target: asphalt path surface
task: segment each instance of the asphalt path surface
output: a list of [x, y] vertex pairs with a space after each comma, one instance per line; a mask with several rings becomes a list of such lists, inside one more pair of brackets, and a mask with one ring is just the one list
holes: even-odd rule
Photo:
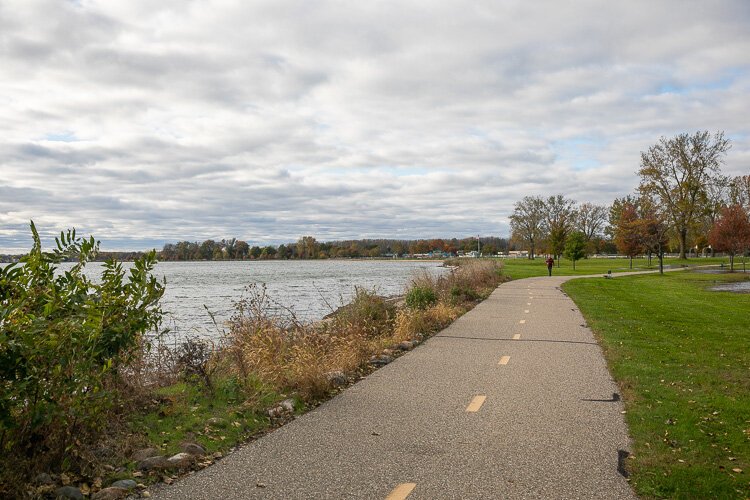
[[618, 389], [608, 373], [601, 350], [575, 304], [559, 288], [568, 277], [539, 277], [508, 282], [497, 288], [489, 298], [417, 348], [370, 375], [326, 403], [281, 428], [237, 450], [214, 465], [151, 493], [157, 499], [234, 499], [257, 498], [289, 499], [362, 498], [372, 499], [567, 498], [636, 498], [622, 474], [630, 445]]

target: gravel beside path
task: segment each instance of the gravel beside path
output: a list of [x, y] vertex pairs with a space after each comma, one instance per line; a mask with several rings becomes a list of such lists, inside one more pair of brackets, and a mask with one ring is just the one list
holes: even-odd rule
[[274, 432], [246, 446], [212, 466], [174, 484], [151, 490], [156, 499], [234, 499], [257, 498], [289, 499], [356, 498], [462, 499], [477, 498], [636, 498], [620, 471], [630, 445], [618, 390], [607, 370], [602, 352], [574, 303], [559, 288], [568, 277], [542, 277], [512, 281], [502, 285], [486, 300], [429, 341], [366, 378], [323, 405]]

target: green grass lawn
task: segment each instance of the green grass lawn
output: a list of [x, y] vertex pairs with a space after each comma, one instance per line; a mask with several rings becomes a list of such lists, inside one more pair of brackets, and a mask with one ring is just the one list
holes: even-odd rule
[[632, 485], [640, 496], [658, 498], [750, 498], [750, 294], [708, 291], [717, 282], [750, 279], [749, 274], [715, 275], [688, 271], [675, 273], [624, 277], [611, 280], [597, 279], [572, 280], [562, 287], [578, 305], [600, 340], [612, 374], [622, 389], [627, 412], [626, 417], [633, 440], [634, 459], [628, 461]]
[[[563, 258], [560, 262], [560, 267], [557, 267], [557, 262], [553, 270], [553, 275], [572, 275], [605, 274], [610, 270], [614, 273], [658, 269], [658, 259], [652, 258], [650, 268], [647, 258], [633, 259], [631, 269], [629, 259], [622, 258], [610, 259], [583, 259], [576, 262], [576, 267], [574, 271], [572, 261]], [[503, 259], [505, 273], [513, 279], [518, 279], [537, 276], [547, 276], [547, 270], [544, 258], [538, 258], [534, 260], [522, 259]], [[728, 258], [695, 258], [682, 260], [671, 258], [673, 259], [665, 259], [665, 266], [694, 266], [728, 264]], [[742, 268], [741, 259], [736, 259], [735, 267]]]
[[[181, 444], [185, 442], [196, 443], [204, 447], [209, 455], [218, 452], [224, 453], [262, 431], [271, 427], [270, 421], [264, 410], [285, 397], [257, 383], [254, 399], [247, 400], [246, 393], [233, 379], [224, 377], [215, 379], [213, 393], [202, 386], [200, 381], [182, 382], [156, 390], [152, 407], [136, 414], [130, 423], [131, 431], [142, 438], [142, 447], [156, 447], [162, 455], [170, 456], [181, 451]], [[131, 461], [126, 467], [107, 479], [131, 479], [136, 463]], [[160, 480], [161, 475], [153, 473], [138, 480], [150, 483]]]

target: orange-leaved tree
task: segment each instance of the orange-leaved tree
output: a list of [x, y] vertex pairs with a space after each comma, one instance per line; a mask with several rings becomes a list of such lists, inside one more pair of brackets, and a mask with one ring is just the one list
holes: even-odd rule
[[743, 255], [750, 247], [750, 220], [747, 213], [739, 204], [735, 204], [723, 209], [720, 217], [714, 225], [709, 235], [709, 241], [714, 249], [727, 253], [730, 258], [730, 271], [733, 271], [734, 255]]
[[630, 267], [632, 270], [632, 261], [633, 257], [640, 253], [642, 249], [638, 219], [638, 215], [636, 207], [633, 203], [626, 202], [622, 205], [619, 218], [615, 227], [615, 244], [619, 253], [630, 257]]

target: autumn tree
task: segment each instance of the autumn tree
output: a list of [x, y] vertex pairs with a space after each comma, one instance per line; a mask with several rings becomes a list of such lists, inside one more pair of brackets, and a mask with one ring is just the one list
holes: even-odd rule
[[541, 197], [535, 196], [527, 196], [515, 204], [513, 214], [509, 217], [511, 230], [513, 239], [526, 245], [529, 251], [528, 259], [533, 259], [535, 254], [536, 248], [543, 236], [542, 224], [544, 219], [544, 201]]
[[659, 260], [659, 272], [663, 275], [663, 260], [664, 252], [669, 240], [669, 214], [661, 207], [649, 202], [641, 204], [641, 212], [637, 222], [638, 234], [640, 243], [646, 251], [656, 254]]
[[615, 199], [609, 207], [608, 220], [608, 225], [605, 231], [607, 235], [614, 239], [616, 235], [616, 231], [619, 223], [622, 211], [626, 205], [630, 205], [637, 210], [638, 206], [638, 198], [631, 195], [627, 195], [624, 197]]
[[205, 260], [212, 260], [214, 256], [217, 243], [213, 240], [209, 239], [204, 241], [200, 244], [200, 259]]
[[577, 208], [577, 216], [575, 225], [577, 230], [583, 234], [586, 242], [591, 241], [596, 236], [602, 233], [608, 218], [608, 209], [606, 206], [593, 204], [594, 203], [584, 202]]
[[724, 138], [723, 131], [712, 135], [706, 131], [699, 131], [692, 135], [685, 133], [670, 139], [662, 137], [659, 142], [641, 154], [641, 165], [638, 173], [641, 179], [639, 187], [641, 194], [654, 198], [657, 203], [666, 209], [666, 213], [678, 236], [680, 248], [680, 258], [686, 259], [687, 238], [688, 232], [695, 223], [708, 197], [708, 185], [725, 182], [720, 170], [725, 156], [731, 145], [729, 139]]
[[248, 243], [242, 240], [237, 240], [234, 250], [235, 251], [234, 258], [243, 260], [247, 258], [249, 251], [249, 247]]
[[733, 177], [729, 185], [729, 199], [730, 203], [739, 205], [750, 215], [750, 175]]
[[628, 256], [630, 260], [630, 270], [632, 266], [633, 257], [640, 253], [641, 249], [640, 227], [637, 209], [635, 204], [630, 202], [626, 202], [619, 208], [619, 218], [614, 226], [615, 230], [615, 235], [614, 239], [617, 249], [620, 254]]
[[735, 255], [743, 255], [750, 247], [750, 220], [744, 209], [738, 204], [734, 204], [724, 209], [716, 222], [709, 235], [709, 240], [714, 249], [725, 252], [730, 256], [730, 271], [734, 271], [733, 265]]
[[318, 244], [316, 240], [313, 236], [302, 236], [298, 241], [296, 245], [297, 254], [298, 258], [309, 259], [313, 259], [318, 257], [318, 252], [319, 248]]
[[546, 235], [548, 245], [550, 252], [558, 259], [563, 252], [568, 234], [572, 231], [575, 225], [577, 217], [577, 212], [575, 208], [575, 201], [558, 194], [559, 195], [551, 196], [544, 201], [544, 218], [542, 224], [543, 231]]

